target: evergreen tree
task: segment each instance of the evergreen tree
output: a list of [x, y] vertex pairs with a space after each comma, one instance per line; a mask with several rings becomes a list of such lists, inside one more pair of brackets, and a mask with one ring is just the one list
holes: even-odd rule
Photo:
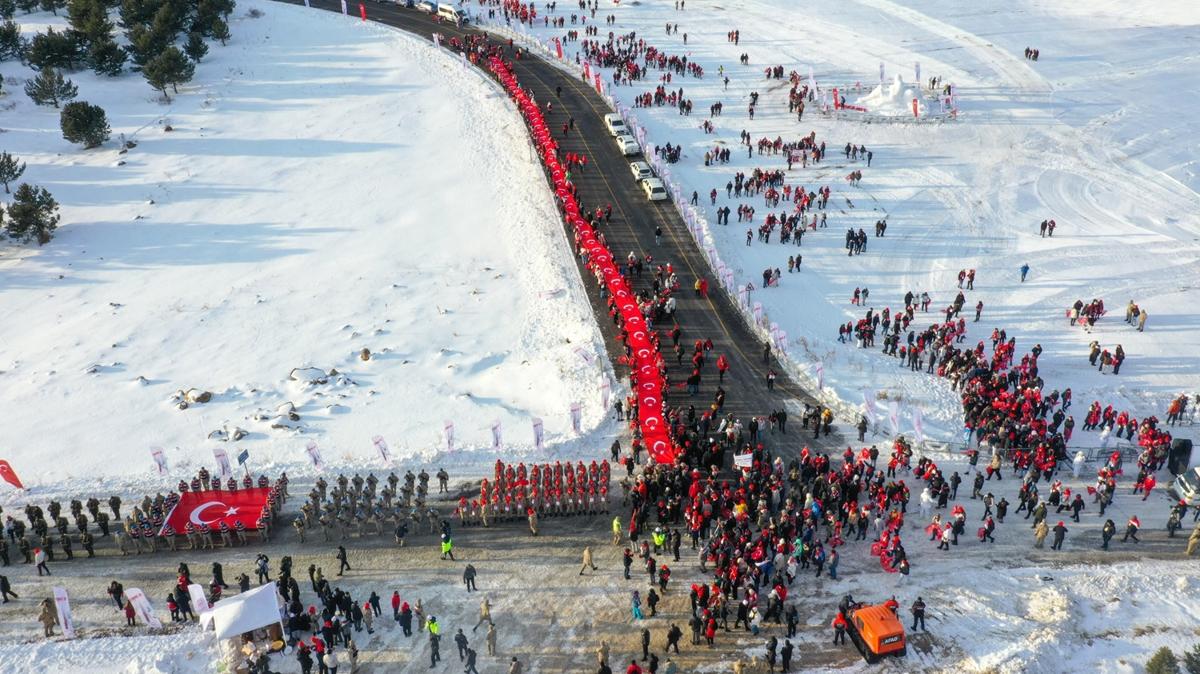
[[4, 186], [6, 193], [10, 193], [9, 187], [10, 183], [19, 179], [24, 173], [26, 166], [24, 162], [20, 162], [7, 152], [0, 152], [0, 181]]
[[123, 28], [130, 29], [136, 25], [147, 24], [151, 22], [160, 5], [160, 0], [122, 0], [119, 12], [119, 23]]
[[227, 23], [222, 19], [218, 18], [214, 20], [211, 26], [211, 36], [220, 41], [223, 46], [224, 46], [230, 37], [230, 34]]
[[0, 0], [0, 18], [6, 19], [10, 19], [15, 15], [17, 7], [16, 6], [15, 0]]
[[170, 46], [148, 63], [143, 70], [143, 74], [149, 84], [154, 88], [162, 92], [169, 102], [169, 96], [166, 91], [166, 86], [170, 85], [175, 93], [179, 93], [176, 85], [190, 81], [194, 74], [195, 66], [175, 46]]
[[49, 11], [56, 15], [57, 15], [57, 11], [65, 5], [64, 0], [40, 0], [40, 6], [43, 11]]
[[1184, 670], [1189, 674], [1200, 674], [1200, 644], [1196, 644], [1190, 650], [1185, 652], [1183, 656], [1183, 662]]
[[49, 67], [45, 67], [32, 79], [25, 83], [25, 93], [38, 105], [51, 105], [58, 109], [60, 102], [67, 102], [75, 98], [77, 94], [77, 88], [70, 80], [63, 77], [61, 73]]
[[39, 5], [39, 0], [16, 0], [17, 5], [24, 13], [30, 13], [36, 10]]
[[[230, 0], [200, 0], [197, 6], [191, 30], [206, 36], [216, 37], [215, 32], [218, 21], [226, 20], [234, 7], [234, 2]], [[226, 31], [229, 26], [225, 25]]]
[[155, 31], [151, 26], [138, 24], [132, 27], [127, 33], [130, 44], [125, 48], [134, 64], [139, 68], [143, 68], [169, 45], [171, 41], [167, 36]]
[[108, 16], [107, 9], [101, 0], [70, 0], [68, 7], [68, 18], [70, 25], [75, 31], [83, 36], [88, 45], [105, 38], [111, 38], [114, 27]]
[[109, 36], [92, 42], [88, 55], [88, 64], [97, 75], [117, 76], [122, 72], [127, 56], [126, 52]]
[[194, 61], [198, 63], [208, 52], [208, 48], [202, 36], [198, 32], [193, 32], [188, 35], [188, 40], [185, 46], [185, 53]]
[[73, 102], [64, 106], [60, 115], [60, 123], [64, 138], [70, 142], [83, 144], [85, 149], [95, 148], [110, 138], [111, 130], [107, 121], [105, 112], [101, 107], [84, 102]]
[[1146, 668], [1147, 674], [1179, 674], [1179, 664], [1177, 656], [1167, 647], [1162, 647], [1147, 661]]
[[10, 236], [24, 242], [36, 240], [40, 246], [49, 242], [59, 222], [58, 205], [49, 192], [42, 188], [23, 183], [18, 187], [8, 208], [8, 221], [5, 227]]
[[46, 32], [34, 36], [26, 53], [26, 58], [31, 65], [38, 69], [49, 67], [64, 69], [74, 69], [82, 61], [84, 54], [83, 46], [80, 34], [72, 30], [60, 32], [48, 27]]
[[25, 43], [22, 37], [19, 25], [15, 22], [11, 20], [7, 20], [0, 24], [0, 61], [12, 58], [21, 58], [25, 50]]

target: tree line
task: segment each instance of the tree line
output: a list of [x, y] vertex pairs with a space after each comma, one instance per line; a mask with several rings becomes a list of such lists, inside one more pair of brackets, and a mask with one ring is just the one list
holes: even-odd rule
[[[64, 138], [89, 150], [109, 140], [111, 132], [104, 109], [84, 101], [76, 101], [78, 88], [64, 73], [90, 69], [99, 76], [118, 77], [128, 69], [139, 73], [169, 103], [171, 94], [194, 77], [195, 65], [208, 54], [207, 38], [226, 44], [230, 37], [228, 18], [235, 6], [235, 0], [0, 0], [0, 61], [16, 59], [34, 69], [36, 74], [25, 82], [24, 92], [35, 104], [60, 109], [60, 125]], [[13, 194], [11, 203], [0, 212], [0, 222], [10, 237], [26, 242], [36, 240], [40, 245], [48, 242], [58, 223], [57, 204], [46, 189], [21, 183]], [[65, 11], [69, 27], [61, 31], [51, 28], [28, 39], [23, 36], [15, 17], [18, 11], [29, 13], [40, 9], [56, 14]], [[24, 174], [25, 164], [5, 152], [0, 153], [0, 181], [9, 195], [9, 185]], [[121, 29], [128, 44], [117, 44], [117, 27]]]

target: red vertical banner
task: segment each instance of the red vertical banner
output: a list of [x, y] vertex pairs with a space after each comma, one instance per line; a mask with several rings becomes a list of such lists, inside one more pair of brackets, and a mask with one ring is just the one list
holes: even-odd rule
[[918, 99], [914, 98], [912, 101], [912, 107], [914, 118], [919, 118], [918, 105]]
[[563, 57], [563, 51], [562, 44], [560, 38], [556, 37], [554, 39], [556, 50], [557, 58], [561, 60]]
[[359, 2], [359, 6], [361, 18], [364, 23], [367, 19], [367, 15], [365, 5], [363, 2]]
[[834, 88], [832, 92], [834, 103], [834, 108], [835, 110], [840, 108], [840, 101], [838, 88]]

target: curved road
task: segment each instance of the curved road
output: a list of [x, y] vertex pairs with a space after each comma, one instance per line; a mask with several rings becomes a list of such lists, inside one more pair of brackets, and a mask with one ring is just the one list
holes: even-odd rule
[[[588, 159], [586, 171], [573, 173], [581, 206], [593, 209], [611, 204], [613, 211], [611, 223], [600, 228], [615, 257], [622, 260], [631, 250], [640, 257], [650, 254], [656, 262], [673, 263], [682, 286], [677, 298], [676, 320], [681, 327], [685, 356], [682, 367], [675, 366], [674, 354], [664, 353], [672, 381], [680, 383], [689, 375], [691, 346], [696, 339], [713, 339], [715, 354], [725, 354], [732, 365], [723, 385], [727, 393], [723, 413], [732, 413], [744, 421], [752, 415], [764, 417], [781, 408], [789, 412], [787, 435], [772, 435], [775, 453], [794, 456], [804, 444], [831, 449], [843, 441], [836, 431], [815, 444], [811, 434], [802, 432], [799, 416], [803, 403], [816, 400], [793, 381], [772, 355], [768, 364], [763, 358], [763, 343], [753, 334], [723, 289], [711, 292], [708, 298], [700, 298], [691, 289], [696, 277], [711, 278], [711, 268], [670, 201], [650, 202], [632, 176], [628, 164], [639, 157], [626, 157], [618, 151], [603, 123], [603, 115], [612, 112], [593, 88], [540, 58], [529, 56], [511, 62], [517, 79], [541, 101], [554, 100], [553, 113], [547, 116], [548, 127], [558, 130], [573, 115], [576, 129], [565, 138], [557, 134], [562, 152], [583, 153]], [[486, 33], [468, 26], [463, 29], [435, 20], [430, 14], [389, 3], [367, 2], [368, 19], [432, 40], [432, 33], [440, 33], [446, 38]], [[698, 415], [711, 404], [718, 385], [714, 354], [705, 365], [700, 393], [688, 400], [682, 390], [673, 387], [668, 400], [671, 405], [695, 404]], [[615, 329], [595, 284], [585, 282], [596, 318], [609, 344], [614, 344]], [[341, 13], [340, 0], [310, 0], [312, 8]], [[654, 276], [648, 269], [642, 278], [634, 277], [631, 285], [637, 290], [649, 289]], [[765, 384], [768, 369], [778, 373], [774, 391], [768, 391]], [[662, 228], [661, 243], [655, 244], [654, 228]], [[492, 43], [507, 45], [507, 41], [488, 35]], [[303, 0], [277, 0], [291, 4], [303, 4]], [[349, 2], [352, 14], [357, 12], [356, 3]], [[664, 334], [663, 341], [669, 351], [670, 340]], [[561, 95], [555, 99], [555, 87], [561, 87]], [[610, 350], [610, 359], [621, 355]], [[662, 333], [671, 328], [660, 324]]]

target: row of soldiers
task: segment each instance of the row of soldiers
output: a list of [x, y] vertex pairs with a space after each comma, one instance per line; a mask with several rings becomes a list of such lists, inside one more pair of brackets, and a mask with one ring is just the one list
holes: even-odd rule
[[[402, 545], [410, 527], [418, 529], [423, 518], [427, 522], [430, 534], [436, 533], [440, 529], [441, 515], [438, 509], [427, 505], [430, 475], [423, 470], [416, 476], [409, 469], [404, 477], [404, 486], [400, 486], [400, 479], [393, 471], [386, 479], [386, 485], [379, 489], [379, 479], [371, 472], [365, 479], [356, 473], [351, 479], [339, 474], [332, 489], [323, 477], [318, 479], [301, 509], [301, 514], [291, 522], [301, 541], [305, 543], [307, 530], [319, 527], [325, 541], [347, 539], [353, 531], [362, 537], [368, 534], [381, 535], [386, 526], [394, 529], [397, 543]], [[439, 493], [449, 492], [449, 474], [443, 469], [438, 470]]]
[[88, 557], [95, 557], [95, 539], [89, 527], [94, 522], [99, 529], [101, 537], [109, 537], [111, 533], [110, 522], [114, 519], [120, 520], [121, 497], [114, 495], [108, 499], [108, 505], [113, 514], [111, 518], [107, 512], [101, 509], [101, 501], [93, 496], [85, 502], [73, 498], [69, 503], [70, 520], [63, 511], [61, 502], [52, 499], [44, 510], [39, 505], [27, 504], [23, 510], [27, 523], [10, 515], [5, 516], [4, 534], [0, 539], [0, 564], [7, 566], [11, 563], [10, 548], [15, 546], [24, 559], [24, 563], [32, 563], [33, 547], [39, 547], [46, 552], [47, 561], [56, 561], [56, 543], [66, 559], [73, 559], [75, 539], [70, 530], [73, 521], [79, 545], [86, 551]]

